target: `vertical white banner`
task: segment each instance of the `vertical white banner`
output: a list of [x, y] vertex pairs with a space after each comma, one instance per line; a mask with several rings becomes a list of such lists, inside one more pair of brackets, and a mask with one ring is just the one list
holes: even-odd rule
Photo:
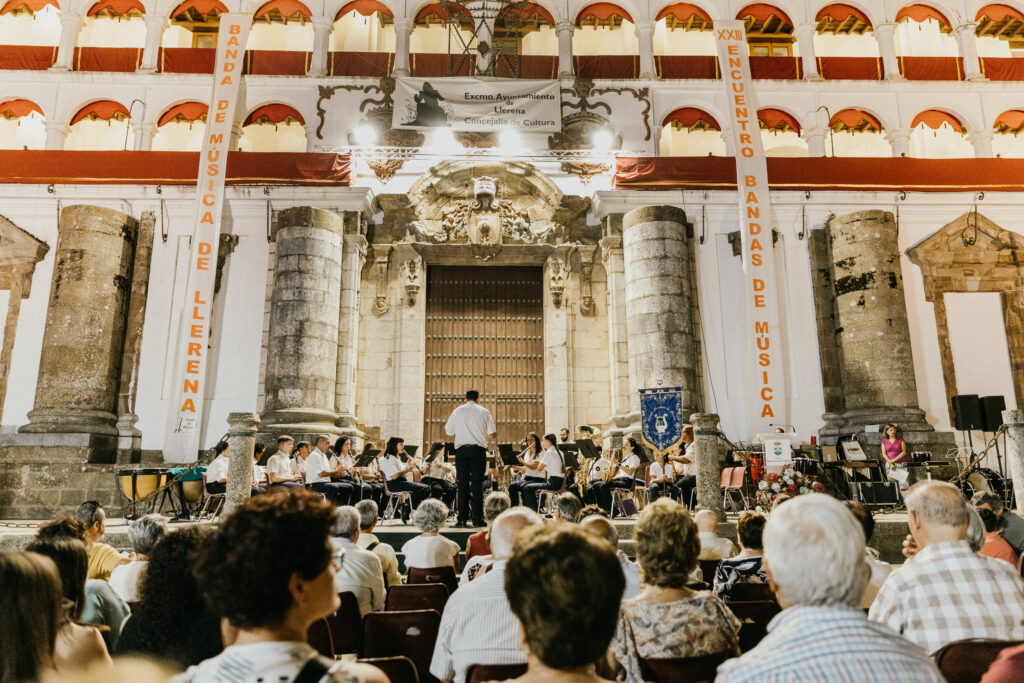
[[715, 21], [720, 68], [725, 85], [733, 146], [735, 150], [745, 288], [743, 297], [747, 315], [747, 366], [752, 380], [753, 432], [766, 431], [766, 424], [787, 424], [784, 370], [779, 319], [779, 285], [777, 281], [772, 230], [773, 224], [766, 162], [757, 114], [758, 106], [751, 76], [744, 21]]
[[196, 217], [192, 233], [183, 308], [176, 335], [171, 341], [172, 382], [163, 452], [166, 463], [189, 463], [195, 460], [199, 449], [208, 363], [210, 329], [219, 237], [223, 212], [227, 157], [240, 93], [246, 41], [252, 22], [252, 15], [227, 13], [220, 16], [213, 88], [200, 158], [196, 192]]

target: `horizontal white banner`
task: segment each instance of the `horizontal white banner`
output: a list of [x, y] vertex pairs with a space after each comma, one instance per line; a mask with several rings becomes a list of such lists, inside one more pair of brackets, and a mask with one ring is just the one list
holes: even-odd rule
[[512, 128], [527, 132], [550, 132], [561, 130], [560, 82], [556, 81], [487, 80], [467, 77], [426, 79], [412, 78], [398, 78], [396, 83], [393, 127], [398, 128], [448, 128], [458, 131], [491, 131], [502, 128]]

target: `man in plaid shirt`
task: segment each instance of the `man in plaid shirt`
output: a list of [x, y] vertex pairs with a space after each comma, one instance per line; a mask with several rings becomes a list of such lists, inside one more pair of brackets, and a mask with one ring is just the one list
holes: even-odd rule
[[919, 551], [884, 582], [869, 612], [869, 618], [887, 625], [930, 653], [953, 641], [970, 638], [984, 638], [1002, 640], [1024, 640], [1024, 583], [1014, 567], [1005, 562], [973, 553], [965, 539], [969, 520], [965, 501], [957, 487], [945, 482], [927, 481], [915, 485], [906, 497], [910, 530]]

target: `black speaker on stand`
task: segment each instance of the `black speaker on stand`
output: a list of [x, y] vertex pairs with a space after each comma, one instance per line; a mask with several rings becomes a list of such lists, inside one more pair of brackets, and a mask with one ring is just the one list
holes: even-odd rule
[[[1002, 413], [1005, 409], [1005, 401], [1003, 396], [986, 396], [980, 398], [980, 403], [982, 422], [982, 431], [997, 434], [1003, 424]], [[1004, 469], [998, 444], [998, 437], [995, 442], [995, 446], [1000, 477], [1001, 476], [1005, 477]]]
[[972, 430], [981, 429], [982, 425], [981, 403], [978, 395], [956, 395], [951, 398], [954, 416], [954, 425], [957, 430], [967, 433], [970, 450], [969, 462], [974, 458]]

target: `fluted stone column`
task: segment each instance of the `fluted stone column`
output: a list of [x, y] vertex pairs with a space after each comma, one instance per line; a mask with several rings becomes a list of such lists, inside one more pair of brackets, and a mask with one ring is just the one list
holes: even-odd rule
[[265, 380], [265, 404], [262, 418], [267, 431], [294, 435], [335, 431], [335, 375], [338, 357], [338, 318], [341, 278], [343, 219], [338, 214], [304, 205], [281, 211], [275, 224], [276, 258], [271, 304]]
[[883, 65], [884, 76], [885, 80], [904, 80], [900, 72], [895, 43], [895, 32], [896, 24], [892, 23], [884, 23], [874, 27], [874, 34], [879, 46], [879, 50]]
[[115, 210], [92, 205], [72, 205], [61, 212], [50, 297], [42, 346], [34, 407], [28, 415], [30, 422], [18, 430], [25, 433], [79, 433], [116, 436], [116, 406], [126, 320], [131, 286], [133, 263], [138, 226], [134, 218]]
[[885, 131], [885, 136], [889, 141], [893, 151], [893, 157], [904, 157], [909, 155], [910, 147], [910, 137], [912, 133], [912, 129], [906, 128], [894, 128]]
[[78, 35], [85, 18], [84, 14], [76, 12], [69, 7], [61, 11], [60, 17], [61, 31], [58, 46], [58, 50], [55, 62], [49, 69], [53, 70], [72, 70], [74, 53], [77, 42]]
[[557, 23], [555, 28], [559, 51], [558, 68], [558, 77], [570, 77], [574, 75], [572, 45], [572, 39], [575, 27], [572, 21], [562, 21]]
[[[1006, 454], [1008, 466], [1008, 471], [1013, 481], [1014, 491], [1024, 491], [1024, 413], [1018, 410], [1007, 410], [1002, 412], [1002, 417], [1006, 432]], [[1024, 509], [1024, 495], [1016, 495], [1018, 510]]]
[[356, 222], [356, 233], [345, 234], [345, 247], [342, 268], [342, 281], [339, 314], [338, 360], [335, 377], [336, 395], [334, 404], [337, 415], [336, 425], [344, 435], [361, 438], [355, 414], [355, 375], [357, 364], [359, 320], [359, 301], [362, 270], [366, 260], [367, 242], [360, 229], [361, 218], [357, 212], [351, 212], [347, 217]]
[[324, 16], [313, 17], [314, 43], [310, 69], [308, 75], [314, 77], [323, 77], [327, 75], [329, 70], [328, 60], [331, 58], [329, 49], [330, 35], [334, 22], [330, 17]]
[[135, 412], [139, 372], [139, 363], [147, 303], [156, 219], [153, 211], [145, 211], [140, 218], [137, 241], [133, 264], [132, 284], [126, 320], [117, 407], [119, 439], [119, 450], [133, 450], [131, 459], [135, 462], [135, 456], [140, 454], [141, 444], [141, 432], [135, 427], [139, 417]]
[[229, 513], [235, 508], [246, 503], [251, 496], [254, 448], [257, 432], [260, 426], [259, 415], [251, 412], [233, 412], [228, 414], [228, 438], [229, 458], [224, 513]]
[[836, 333], [845, 410], [838, 416], [829, 416], [823, 435], [856, 434], [863, 445], [879, 447], [881, 435], [875, 432], [866, 433], [866, 425], [896, 424], [913, 450], [932, 449], [937, 458], [945, 453], [944, 445], [953, 443], [952, 434], [937, 434], [927, 422], [919, 405], [904, 290], [897, 225], [891, 212], [867, 210], [832, 218], [827, 225], [836, 313]]
[[814, 42], [814, 37], [816, 33], [816, 23], [804, 23], [797, 26], [796, 31], [796, 36], [799, 48], [803, 75], [803, 79], [815, 81], [822, 79], [818, 71]]
[[600, 241], [601, 255], [606, 275], [607, 290], [609, 369], [611, 406], [610, 429], [605, 431], [615, 444], [630, 429], [630, 391], [627, 335], [625, 270], [622, 234], [622, 214], [612, 214], [603, 218], [603, 237]]
[[410, 58], [410, 51], [411, 33], [413, 29], [413, 18], [409, 17], [394, 17], [395, 43], [395, 60], [392, 73], [392, 77], [405, 76], [411, 75]]
[[977, 46], [977, 38], [976, 34], [977, 22], [966, 22], [954, 29], [953, 34], [957, 40], [959, 52], [963, 62], [965, 80], [971, 81], [986, 80], [982, 72]]
[[639, 21], [635, 27], [635, 31], [638, 41], [640, 64], [640, 79], [656, 79], [656, 72], [654, 63], [653, 44], [653, 37], [655, 26], [654, 21]]
[[694, 440], [693, 449], [695, 454], [696, 474], [696, 493], [698, 509], [707, 509], [715, 512], [720, 522], [726, 519], [722, 501], [722, 494], [720, 486], [721, 468], [720, 441], [718, 435], [719, 415], [711, 413], [697, 413], [690, 416], [690, 422], [694, 428]]
[[671, 206], [651, 206], [632, 210], [623, 216], [623, 244], [626, 290], [627, 341], [629, 361], [631, 413], [639, 414], [639, 388], [682, 386], [683, 415], [696, 411], [700, 403], [695, 358], [692, 279], [685, 213], [681, 209]]
[[67, 124], [59, 121], [47, 121], [45, 124], [45, 137], [44, 148], [47, 150], [62, 150], [64, 145], [65, 140], [70, 128]]
[[158, 68], [160, 45], [164, 30], [169, 26], [169, 19], [161, 12], [146, 13], [145, 19], [146, 27], [146, 35], [142, 59], [139, 71], [144, 72], [155, 72]]

